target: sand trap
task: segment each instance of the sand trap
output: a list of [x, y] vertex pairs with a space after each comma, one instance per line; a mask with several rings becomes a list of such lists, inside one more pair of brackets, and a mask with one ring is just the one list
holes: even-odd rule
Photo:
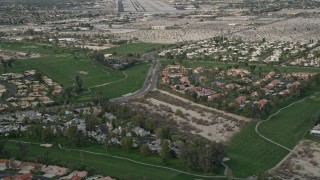
[[85, 71], [78, 71], [78, 73], [84, 75], [88, 75], [89, 73]]
[[41, 147], [46, 147], [49, 148], [47, 147], [52, 147], [52, 144], [40, 144]]
[[39, 48], [36, 46], [26, 46], [22, 48], [28, 49], [31, 48]]

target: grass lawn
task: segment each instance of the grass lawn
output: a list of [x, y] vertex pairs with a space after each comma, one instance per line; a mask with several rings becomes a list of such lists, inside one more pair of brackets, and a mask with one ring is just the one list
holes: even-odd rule
[[117, 55], [122, 56], [127, 56], [128, 53], [137, 54], [139, 53], [141, 55], [154, 50], [162, 48], [162, 47], [166, 45], [161, 44], [149, 43], [132, 43], [128, 44], [125, 44], [114, 47], [109, 49], [103, 50], [104, 53], [109, 53], [111, 54], [115, 52]]
[[[227, 153], [231, 160], [227, 163], [237, 177], [246, 177], [254, 174], [260, 171], [268, 170], [274, 166], [287, 155], [288, 151], [277, 146], [259, 137], [255, 132], [255, 128], [256, 122], [250, 122], [248, 125], [232, 138], [231, 142], [227, 149]], [[278, 115], [274, 116], [271, 120], [263, 123], [259, 126], [259, 132], [276, 142], [288, 147], [292, 148], [306, 135], [307, 131], [311, 129], [313, 123], [311, 118], [314, 113], [318, 112], [320, 108], [319, 95], [315, 98], [310, 98], [305, 101], [301, 102], [281, 111]]]
[[[76, 76], [80, 75], [84, 83], [84, 88], [86, 92], [89, 87], [94, 89], [89, 93], [79, 97], [78, 100], [83, 101], [89, 100], [97, 92], [101, 92], [106, 98], [112, 98], [136, 91], [142, 87], [147, 73], [149, 69], [149, 63], [144, 63], [140, 64], [126, 70], [125, 72], [127, 76], [121, 71], [114, 70], [104, 66], [101, 64], [88, 59], [83, 53], [78, 53], [77, 58], [76, 58], [66, 50], [60, 49], [58, 53], [54, 52], [54, 48], [48, 48], [38, 44], [25, 42], [0, 42], [0, 48], [16, 50], [27, 52], [29, 51], [43, 54], [44, 56], [37, 58], [32, 58], [16, 60], [13, 65], [13, 68], [8, 68], [8, 72], [21, 72], [33, 69], [37, 70], [50, 77], [65, 87], [69, 87], [73, 85]], [[108, 83], [110, 84], [96, 88], [92, 87]], [[0, 69], [0, 73], [4, 73], [4, 69], [1, 65]], [[66, 52], [61, 52], [63, 50]]]
[[[95, 155], [87, 153], [83, 153], [84, 160], [84, 164], [88, 167], [92, 167], [100, 174], [106, 175], [123, 179], [190, 179], [195, 179], [196, 177], [180, 173], [165, 169], [152, 167], [147, 166], [138, 164], [125, 160], [118, 159], [110, 157], [103, 155]], [[38, 145], [31, 145], [29, 151], [27, 160], [32, 161], [36, 160], [39, 155], [43, 155], [48, 149], [49, 153], [49, 157], [55, 159], [58, 164], [62, 164], [66, 166], [73, 164], [79, 167], [81, 166], [81, 160], [80, 153], [75, 151], [70, 151], [62, 150], [55, 146], [48, 148], [41, 147]], [[144, 162], [151, 163], [157, 165], [162, 165], [159, 158], [155, 156], [151, 156], [145, 157], [140, 155], [137, 151], [133, 151], [125, 152], [118, 148], [109, 148], [109, 154], [122, 156], [132, 158], [135, 160], [141, 160]], [[6, 149], [10, 151], [13, 157], [14, 156], [19, 154], [17, 146], [11, 142], [6, 142]], [[102, 145], [91, 145], [83, 149], [98, 152], [105, 153], [103, 149]], [[173, 159], [168, 167], [178, 168], [184, 170], [182, 167], [182, 162], [177, 159]]]

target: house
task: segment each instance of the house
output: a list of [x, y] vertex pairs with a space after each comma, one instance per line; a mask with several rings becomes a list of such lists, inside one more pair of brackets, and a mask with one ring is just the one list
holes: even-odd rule
[[281, 81], [277, 79], [276, 79], [271, 82], [266, 86], [268, 89], [276, 87], [277, 85], [281, 83]]
[[136, 133], [134, 134], [141, 136], [139, 137], [144, 137], [150, 135], [150, 132], [147, 131], [142, 128], [138, 127], [136, 127], [132, 129], [132, 132]]
[[240, 96], [234, 100], [239, 104], [241, 104], [245, 102], [247, 98], [244, 96]]
[[183, 84], [187, 84], [190, 85], [190, 81], [188, 77], [184, 76], [180, 78], [180, 80]]
[[7, 90], [5, 86], [0, 84], [0, 92], [1, 94], [6, 92]]
[[296, 81], [292, 83], [287, 85], [287, 87], [288, 89], [292, 87], [297, 87], [301, 85], [300, 82]]
[[215, 99], [220, 97], [222, 95], [219, 93], [217, 94], [213, 94], [208, 96], [208, 101], [213, 101]]
[[172, 28], [168, 26], [151, 26], [151, 29], [154, 30], [166, 30]]
[[152, 143], [148, 143], [148, 146], [150, 150], [154, 152], [158, 152], [159, 153], [161, 149], [161, 139], [155, 139], [157, 140], [150, 142]]
[[259, 104], [260, 109], [262, 109], [268, 101], [265, 99], [260, 99], [262, 100], [258, 101], [258, 106]]
[[290, 74], [292, 75], [291, 76], [300, 78], [306, 80], [310, 79], [308, 78], [315, 75], [316, 74], [318, 73], [314, 73], [300, 72], [294, 72]]
[[113, 144], [121, 145], [120, 144], [120, 142], [118, 138], [116, 137], [112, 138], [111, 138], [109, 142]]
[[41, 103], [47, 105], [55, 103], [54, 102], [52, 99], [46, 96], [43, 96], [38, 98]]
[[60, 178], [62, 180], [81, 179], [79, 180], [84, 179], [87, 177], [88, 173], [85, 171], [74, 171], [67, 176]]
[[291, 94], [289, 93], [291, 92], [287, 89], [282, 91], [279, 93], [279, 95], [284, 96]]
[[170, 78], [168, 76], [164, 76], [163, 78], [162, 76], [162, 83], [167, 84], [171, 83], [170, 82]]
[[259, 96], [257, 91], [251, 93], [251, 97], [255, 97]]
[[111, 113], [106, 112], [104, 115], [107, 119], [112, 120], [116, 119], [116, 116], [115, 116]]
[[266, 80], [271, 78], [275, 76], [276, 74], [276, 72], [274, 71], [272, 71], [270, 72], [266, 75], [264, 79]]
[[57, 95], [57, 94], [61, 94], [63, 90], [62, 86], [58, 85], [57, 85], [53, 87], [53, 91], [52, 94]]
[[320, 134], [320, 125], [319, 124], [315, 126], [314, 126], [312, 130], [311, 129], [310, 134], [319, 136]]
[[228, 70], [227, 73], [228, 76], [232, 76], [241, 75], [239, 76], [243, 77], [250, 74], [250, 72], [248, 70], [244, 69], [238, 69], [232, 68]]
[[17, 174], [5, 177], [4, 180], [32, 180], [32, 176], [33, 177], [31, 173], [26, 173], [28, 174]]
[[198, 67], [193, 70], [193, 72], [197, 74], [203, 72], [204, 68], [202, 67]]
[[320, 130], [316, 130], [314, 129], [310, 131], [310, 134], [313, 135], [320, 136]]

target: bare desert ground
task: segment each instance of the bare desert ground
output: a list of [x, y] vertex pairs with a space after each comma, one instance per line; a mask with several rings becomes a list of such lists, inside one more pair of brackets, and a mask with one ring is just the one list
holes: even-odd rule
[[273, 173], [275, 175], [281, 178], [282, 179], [319, 179], [320, 175], [320, 143], [311, 141], [309, 140], [302, 140], [296, 147], [294, 151], [292, 153]]
[[235, 133], [240, 131], [240, 128], [250, 119], [243, 118], [238, 116], [217, 111], [215, 109], [207, 107], [193, 103], [186, 99], [182, 100], [181, 98], [158, 91], [150, 93], [145, 99], [133, 102], [133, 103], [141, 105], [148, 109], [149, 112], [153, 113], [157, 113], [165, 116], [173, 121], [178, 125], [180, 130], [194, 134], [199, 135], [212, 141], [226, 143]]

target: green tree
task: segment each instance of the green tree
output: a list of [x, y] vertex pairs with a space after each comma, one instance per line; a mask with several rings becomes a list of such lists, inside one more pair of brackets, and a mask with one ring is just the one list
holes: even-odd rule
[[1, 60], [1, 64], [3, 65], [4, 71], [4, 72], [8, 72], [7, 71], [8, 64], [7, 61], [6, 61], [2, 59]]
[[16, 145], [18, 146], [20, 154], [23, 158], [26, 158], [29, 151], [29, 144], [27, 143], [17, 142]]
[[126, 151], [130, 151], [128, 150], [132, 149], [133, 141], [131, 137], [123, 137], [121, 140], [121, 144], [122, 148], [126, 150]]
[[78, 74], [75, 78], [75, 79], [76, 90], [75, 88], [76, 93], [80, 94], [78, 93], [82, 92], [83, 88], [83, 82], [80, 76]]
[[151, 151], [147, 144], [142, 144], [140, 147], [140, 153], [146, 156], [150, 154], [151, 152]]
[[266, 180], [269, 178], [266, 177], [266, 173], [264, 172], [259, 172], [257, 175], [257, 180]]
[[68, 139], [69, 145], [83, 146], [85, 142], [85, 137], [82, 131], [78, 130], [77, 127], [78, 126], [72, 126], [68, 128], [66, 135]]
[[52, 127], [48, 127], [42, 130], [42, 135], [41, 137], [42, 141], [47, 142], [52, 142], [53, 138], [54, 138], [54, 134], [52, 129], [50, 128]]
[[163, 139], [161, 143], [160, 157], [165, 166], [169, 163], [170, 153], [169, 143], [167, 139]]
[[232, 180], [234, 177], [233, 178], [233, 174], [231, 170], [231, 169], [228, 168], [226, 171], [226, 175], [228, 180]]
[[0, 155], [3, 155], [5, 151], [5, 145], [6, 141], [4, 139], [3, 140], [1, 136], [0, 139]]

